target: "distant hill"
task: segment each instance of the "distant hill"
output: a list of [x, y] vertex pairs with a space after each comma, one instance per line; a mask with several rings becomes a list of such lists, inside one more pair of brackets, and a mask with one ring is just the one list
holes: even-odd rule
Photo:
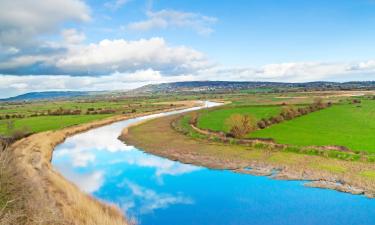
[[59, 99], [77, 97], [88, 96], [93, 94], [93, 92], [70, 91], [47, 91], [45, 92], [32, 92], [8, 98], [0, 99], [0, 101], [28, 101], [48, 99]]
[[320, 82], [294, 83], [268, 82], [246, 82], [224, 81], [191, 81], [187, 82], [178, 82], [170, 83], [154, 84], [148, 85], [132, 90], [132, 92], [136, 94], [155, 93], [162, 93], [185, 92], [199, 92], [222, 91], [247, 90], [255, 89], [259, 90], [263, 89], [278, 90], [288, 89], [313, 90], [322, 90], [320, 89], [329, 90], [340, 90], [363, 89], [375, 89], [375, 81], [353, 82], [344, 82], [346, 83], [318, 81]]

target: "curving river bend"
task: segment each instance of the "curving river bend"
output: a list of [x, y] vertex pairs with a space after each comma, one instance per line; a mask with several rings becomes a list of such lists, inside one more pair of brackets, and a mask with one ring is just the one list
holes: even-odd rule
[[[279, 181], [263, 177], [234, 173], [230, 171], [214, 170], [180, 163], [145, 153], [132, 146], [128, 146], [117, 139], [123, 128], [141, 120], [199, 109], [195, 107], [190, 109], [158, 114], [131, 119], [98, 128], [67, 138], [65, 142], [57, 146], [53, 154], [52, 164], [58, 171], [84, 191], [103, 201], [113, 203], [119, 206], [127, 217], [134, 217], [139, 224], [146, 225], [246, 225], [267, 224], [278, 225], [286, 224], [291, 225], [311, 224], [344, 225], [375, 225], [375, 201], [364, 197], [322, 189], [307, 188], [302, 186], [300, 181]], [[205, 107], [215, 106], [219, 103], [207, 102]]]

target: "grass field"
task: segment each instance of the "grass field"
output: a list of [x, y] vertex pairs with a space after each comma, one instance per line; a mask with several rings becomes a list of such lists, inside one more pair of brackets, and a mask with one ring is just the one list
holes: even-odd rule
[[233, 114], [251, 115], [255, 117], [255, 119], [259, 120], [263, 118], [268, 118], [279, 113], [281, 109], [280, 106], [242, 106], [240, 107], [227, 107], [222, 109], [202, 111], [199, 117], [198, 123], [198, 127], [205, 129], [208, 129], [216, 131], [223, 131], [228, 132], [229, 128], [227, 127], [225, 122], [227, 118], [228, 118]]
[[375, 101], [371, 100], [363, 100], [361, 104], [357, 105], [345, 103], [300, 117], [274, 125], [263, 130], [258, 130], [249, 135], [251, 137], [274, 138], [278, 143], [287, 144], [291, 144], [300, 146], [319, 145], [317, 146], [328, 145], [336, 145], [345, 146], [353, 150], [364, 150], [375, 154]]
[[[55, 130], [74, 125], [85, 123], [104, 118], [112, 116], [111, 114], [106, 114], [102, 115], [75, 115], [53, 116], [49, 116], [33, 117], [18, 119], [14, 121], [14, 130], [22, 130], [30, 132], [38, 132], [50, 130]], [[9, 130], [5, 121], [0, 121], [0, 134], [9, 134]]]
[[[169, 98], [153, 98], [139, 97], [137, 98], [113, 99], [106, 100], [91, 98], [93, 99], [78, 100], [74, 99], [70, 100], [42, 101], [0, 103], [0, 136], [9, 136], [15, 131], [38, 132], [58, 129], [73, 125], [80, 124], [112, 116], [116, 114], [129, 115], [136, 113], [141, 113], [167, 109], [175, 106], [173, 105], [161, 103]], [[67, 115], [51, 115], [51, 113], [61, 108], [63, 110], [68, 110], [70, 111], [79, 110], [78, 115], [69, 114]], [[107, 112], [101, 113], [102, 110], [108, 110]]]

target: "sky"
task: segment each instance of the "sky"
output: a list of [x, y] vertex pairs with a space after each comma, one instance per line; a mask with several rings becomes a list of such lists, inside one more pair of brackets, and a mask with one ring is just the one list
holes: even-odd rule
[[113, 0], [0, 0], [0, 97], [7, 97], [33, 91], [64, 90], [86, 90], [90, 91], [109, 90], [125, 90], [152, 83], [199, 80], [273, 81], [288, 82], [375, 80], [375, 0], [316, 0], [312, 1], [290, 0]]

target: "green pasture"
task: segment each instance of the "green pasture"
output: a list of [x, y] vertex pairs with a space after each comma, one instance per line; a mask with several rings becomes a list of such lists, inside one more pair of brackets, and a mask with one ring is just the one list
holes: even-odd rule
[[205, 129], [208, 129], [216, 131], [224, 131], [228, 133], [229, 129], [226, 125], [226, 120], [233, 114], [252, 115], [257, 121], [263, 118], [267, 118], [279, 114], [282, 107], [278, 106], [266, 105], [268, 106], [243, 106], [235, 107], [231, 106], [218, 109], [202, 111], [199, 117], [198, 122], [198, 127]]
[[314, 112], [304, 116], [299, 117], [289, 121], [285, 121], [262, 130], [258, 130], [248, 135], [251, 137], [272, 138], [279, 143], [286, 144], [290, 144], [300, 146], [306, 146], [315, 145], [319, 146], [328, 145], [334, 145], [345, 146], [353, 150], [364, 150], [375, 154], [375, 101], [371, 100], [362, 100], [362, 104], [350, 104], [346, 102], [320, 111]]
[[[47, 116], [33, 117], [18, 119], [14, 120], [14, 127], [12, 130], [20, 130], [30, 132], [40, 132], [50, 130], [55, 130], [74, 125], [81, 124], [108, 117], [113, 116], [110, 114], [105, 114], [103, 115], [75, 115], [53, 116]], [[8, 120], [4, 120], [0, 122], [0, 134], [8, 135], [12, 132], [8, 128]]]

